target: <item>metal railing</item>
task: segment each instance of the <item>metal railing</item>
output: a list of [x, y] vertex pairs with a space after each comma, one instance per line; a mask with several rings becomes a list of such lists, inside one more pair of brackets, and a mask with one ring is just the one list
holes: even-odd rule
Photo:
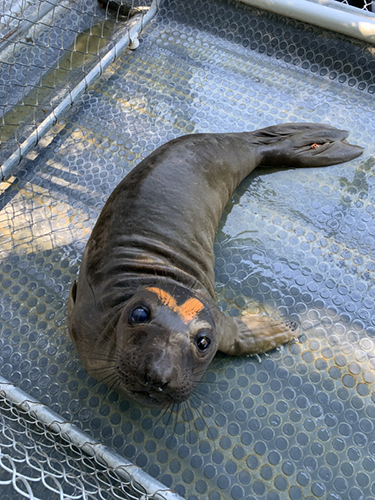
[[2, 11], [0, 26], [0, 134], [1, 145], [0, 156], [0, 174], [3, 179], [9, 176], [11, 171], [40, 140], [82, 93], [93, 83], [124, 49], [133, 43], [135, 48], [138, 35], [157, 11], [158, 0], [154, 0], [149, 8], [137, 8], [134, 4], [126, 16], [121, 9], [114, 13], [106, 8], [101, 8], [98, 2], [86, 0], [78, 0], [73, 3], [65, 2], [33, 0], [29, 2], [25, 0], [13, 5], [2, 4], [10, 9]]

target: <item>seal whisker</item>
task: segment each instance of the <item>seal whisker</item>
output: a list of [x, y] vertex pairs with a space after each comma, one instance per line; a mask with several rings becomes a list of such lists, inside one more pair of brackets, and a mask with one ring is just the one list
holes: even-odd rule
[[[155, 427], [160, 421], [162, 421], [164, 425], [165, 424], [163, 420], [163, 418], [166, 414], [168, 410], [173, 404], [174, 403], [167, 403], [167, 404], [160, 406], [159, 407], [158, 418], [154, 424]], [[166, 424], [166, 426], [168, 425], [170, 424]]]
[[195, 382], [195, 386], [196, 388], [201, 387], [201, 388], [207, 386], [216, 387], [220, 387], [220, 386], [222, 383], [223, 382], [219, 380], [215, 381], [209, 381], [209, 382], [205, 380], [200, 380]]
[[194, 391], [192, 394], [192, 396], [196, 397], [198, 399], [202, 402], [203, 402], [209, 406], [213, 406], [212, 400], [211, 400], [209, 395], [205, 395], [201, 393], [198, 391]]
[[201, 380], [201, 376], [206, 373], [206, 372], [205, 368], [202, 368], [198, 366], [192, 370], [192, 375], [194, 378], [194, 382], [198, 382]]
[[97, 360], [102, 360], [108, 362], [106, 361], [114, 362], [118, 359], [114, 357], [109, 357], [107, 353], [98, 352], [88, 349], [83, 348], [82, 351], [82, 352], [91, 356]]
[[[203, 414], [203, 408], [201, 412], [200, 408], [197, 406], [196, 405], [195, 409], [200, 417], [207, 431], [207, 433], [209, 437], [212, 441], [214, 441], [214, 437], [208, 424]], [[199, 401], [202, 403], [202, 400]], [[195, 394], [194, 394], [195, 396], [197, 395]]]
[[[171, 410], [171, 404], [165, 408], [165, 412], [164, 415], [167, 415], [167, 422], [164, 424], [168, 427], [173, 421], [173, 412]], [[169, 410], [169, 414], [168, 412]]]
[[[107, 383], [113, 380], [117, 380], [121, 381], [121, 380], [116, 372], [112, 370], [104, 369], [99, 369], [94, 373], [100, 373], [101, 371], [101, 375], [99, 379], [98, 377], [98, 382], [105, 383], [103, 384], [107, 385]], [[109, 371], [108, 375], [102, 375]]]
[[[112, 366], [111, 363], [106, 363], [106, 366], [101, 366], [93, 368], [92, 373], [99, 374], [104, 373], [104, 374], [109, 371], [111, 374], [114, 370], [112, 369], [115, 368], [117, 364], [118, 363], [112, 363]], [[115, 374], [117, 375], [116, 372]]]
[[[169, 426], [173, 421], [174, 419], [174, 423], [172, 433], [167, 439], [166, 441], [166, 445], [171, 448], [173, 438], [176, 433], [176, 429], [178, 424], [178, 415], [179, 417], [178, 411], [175, 410], [175, 405], [176, 404], [172, 403], [169, 407], [170, 411], [170, 417], [165, 426]], [[174, 417], [173, 413], [175, 413]]]
[[188, 410], [190, 410], [190, 406], [189, 399], [181, 403], [181, 418], [184, 425], [184, 429], [188, 428], [184, 434], [184, 442], [188, 444], [192, 444], [189, 441], [189, 434], [193, 432], [191, 419], [188, 418]]
[[[116, 373], [117, 372], [111, 371], [107, 376], [103, 377], [96, 377], [96, 385], [95, 383], [96, 389], [95, 394], [103, 396], [105, 400], [109, 395], [113, 391], [117, 392], [117, 390], [121, 385], [121, 380]], [[104, 395], [101, 389], [104, 385], [105, 389]]]
[[[192, 393], [193, 396], [205, 403], [208, 407], [213, 408], [217, 407], [219, 405], [220, 407], [220, 402], [216, 401], [212, 398], [215, 396], [211, 394], [210, 389], [211, 382], [205, 384], [199, 385], [195, 387]], [[225, 380], [218, 380], [217, 383], [218, 389], [220, 389], [220, 384], [222, 384], [226, 382]]]
[[99, 363], [98, 365], [92, 368], [92, 372], [100, 370], [106, 370], [115, 368], [119, 363], [119, 356], [116, 354], [102, 353], [95, 351], [87, 349], [88, 350], [84, 349], [81, 351], [85, 354], [90, 355], [90, 359]]
[[112, 383], [110, 385], [106, 384], [107, 386], [107, 391], [105, 395], [105, 398], [110, 395], [113, 391], [117, 392], [117, 391], [121, 386], [122, 382], [120, 377], [117, 375], [118, 376], [114, 376], [113, 379]]

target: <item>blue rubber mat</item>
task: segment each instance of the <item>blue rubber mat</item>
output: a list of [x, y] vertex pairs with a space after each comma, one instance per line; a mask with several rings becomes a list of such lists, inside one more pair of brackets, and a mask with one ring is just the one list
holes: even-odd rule
[[[55, 126], [46, 143], [20, 165], [0, 197], [1, 297], [0, 374], [105, 444], [187, 499], [277, 500], [282, 499], [370, 500], [374, 498], [375, 352], [375, 278], [375, 161], [374, 48], [348, 38], [230, 1], [172, 0], [163, 3], [158, 15], [143, 32], [138, 50], [124, 53]], [[242, 309], [292, 319], [301, 325], [302, 334], [299, 341], [265, 355], [230, 359], [218, 354], [207, 373], [201, 396], [177, 414], [162, 414], [126, 401], [86, 374], [68, 334], [66, 302], [71, 284], [76, 277], [85, 243], [104, 203], [116, 184], [143, 158], [164, 142], [186, 133], [252, 130], [278, 123], [301, 121], [323, 122], [350, 131], [349, 141], [365, 147], [364, 155], [352, 162], [327, 168], [292, 170], [257, 170], [238, 187], [223, 215], [215, 243], [217, 300], [228, 315], [237, 315]]]

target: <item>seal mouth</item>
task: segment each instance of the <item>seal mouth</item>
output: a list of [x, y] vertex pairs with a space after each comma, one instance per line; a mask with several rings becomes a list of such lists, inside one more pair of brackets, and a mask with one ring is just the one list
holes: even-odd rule
[[155, 406], [159, 407], [166, 403], [166, 401], [160, 401], [157, 397], [153, 396], [147, 391], [133, 391], [132, 390], [131, 395], [136, 401], [141, 402], [149, 406]]

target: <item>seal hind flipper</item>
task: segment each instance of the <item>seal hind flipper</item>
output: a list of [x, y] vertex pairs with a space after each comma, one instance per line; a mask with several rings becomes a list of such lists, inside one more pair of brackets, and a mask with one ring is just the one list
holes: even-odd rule
[[254, 133], [255, 137], [265, 146], [264, 155], [260, 166], [271, 167], [275, 166], [280, 167], [322, 167], [344, 162], [349, 161], [359, 156], [363, 153], [363, 148], [358, 146], [349, 144], [345, 139], [348, 135], [347, 131], [337, 129], [327, 125], [308, 123], [306, 124], [283, 124], [266, 128]]
[[251, 315], [246, 314], [239, 317], [226, 318], [227, 328], [223, 333], [220, 339], [218, 350], [229, 355], [251, 355], [263, 353], [270, 351], [281, 345], [296, 339], [300, 333], [297, 323], [286, 320], [276, 319], [267, 316]]

